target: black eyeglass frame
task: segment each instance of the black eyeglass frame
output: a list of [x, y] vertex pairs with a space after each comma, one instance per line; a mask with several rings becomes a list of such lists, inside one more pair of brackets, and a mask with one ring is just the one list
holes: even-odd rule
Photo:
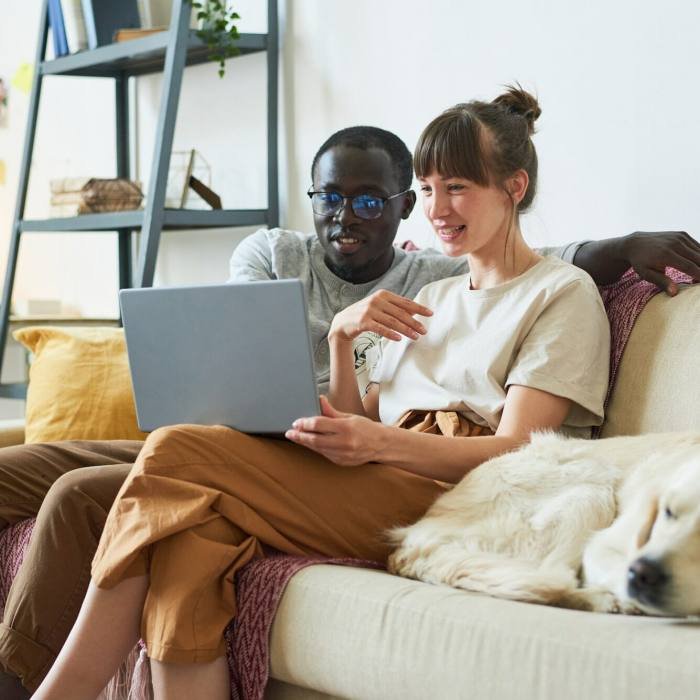
[[[352, 211], [359, 218], [366, 220], [375, 220], [381, 218], [385, 205], [389, 201], [412, 192], [412, 187], [406, 190], [386, 197], [365, 193], [353, 196], [347, 196], [332, 190], [322, 190], [316, 191], [309, 189], [307, 194], [311, 200], [314, 213], [320, 216], [334, 216], [343, 209], [347, 200], [350, 200]], [[378, 212], [377, 216], [369, 218], [359, 215], [354, 206], [355, 200], [362, 197], [369, 197], [381, 201], [382, 205]], [[313, 196], [319, 194], [335, 194], [342, 198], [335, 210], [331, 212], [317, 212], [313, 207]]]

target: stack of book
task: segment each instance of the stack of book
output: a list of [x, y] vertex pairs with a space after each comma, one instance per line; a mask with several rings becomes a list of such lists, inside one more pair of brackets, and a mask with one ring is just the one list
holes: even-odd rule
[[48, 0], [49, 23], [51, 27], [55, 57], [59, 57], [87, 49], [93, 49], [113, 42], [117, 31], [125, 29], [140, 29], [141, 21], [137, 0]]
[[51, 217], [75, 216], [82, 214], [132, 210], [140, 208], [143, 198], [141, 184], [122, 178], [107, 179], [97, 178], [63, 178], [50, 181], [51, 195]]

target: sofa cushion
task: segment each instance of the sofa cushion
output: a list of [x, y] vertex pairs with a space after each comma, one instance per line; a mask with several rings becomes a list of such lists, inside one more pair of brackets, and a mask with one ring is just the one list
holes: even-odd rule
[[655, 618], [596, 614], [507, 601], [395, 577], [383, 572], [322, 565], [306, 568], [291, 579], [277, 612], [271, 635], [271, 676], [288, 684], [312, 688], [333, 697], [387, 700], [474, 698], [509, 700], [513, 698], [618, 700], [622, 698], [692, 698], [700, 685], [700, 630], [697, 622]]
[[649, 301], [637, 320], [631, 334], [620, 363], [616, 382], [600, 437], [667, 431], [696, 430], [700, 427], [700, 404], [696, 389], [700, 384], [700, 285], [682, 287], [678, 297], [672, 298], [660, 293]]
[[86, 327], [78, 328], [38, 326], [19, 329], [13, 336], [35, 355], [30, 368], [26, 407], [26, 442], [30, 443], [77, 439], [92, 440], [127, 439], [142, 440], [146, 435], [138, 430], [123, 330], [109, 327]]
[[23, 444], [25, 441], [25, 421], [23, 417], [20, 419], [4, 419], [0, 420], [0, 447], [4, 447]]

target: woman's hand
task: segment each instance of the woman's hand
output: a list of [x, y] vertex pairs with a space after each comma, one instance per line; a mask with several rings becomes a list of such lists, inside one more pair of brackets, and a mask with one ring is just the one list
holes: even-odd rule
[[297, 419], [290, 430], [286, 431], [285, 435], [289, 440], [318, 452], [334, 463], [343, 466], [353, 466], [367, 463], [376, 460], [382, 445], [384, 426], [367, 418], [347, 413], [342, 413], [334, 409], [326, 397], [321, 396], [321, 416]]
[[412, 315], [431, 316], [432, 310], [409, 299], [386, 290], [381, 290], [341, 311], [334, 317], [329, 334], [329, 340], [351, 341], [363, 332], [371, 331], [391, 340], [400, 340], [403, 335], [414, 340], [426, 332], [425, 327]]

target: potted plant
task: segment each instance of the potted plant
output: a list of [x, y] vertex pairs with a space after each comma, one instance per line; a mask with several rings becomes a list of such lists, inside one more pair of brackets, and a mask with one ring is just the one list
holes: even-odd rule
[[234, 22], [240, 18], [239, 14], [235, 12], [226, 0], [190, 0], [191, 5], [196, 14], [199, 26], [197, 36], [206, 44], [210, 51], [210, 59], [219, 63], [218, 73], [220, 78], [224, 76], [226, 59], [238, 54], [239, 50], [235, 43], [239, 38], [239, 33]]

